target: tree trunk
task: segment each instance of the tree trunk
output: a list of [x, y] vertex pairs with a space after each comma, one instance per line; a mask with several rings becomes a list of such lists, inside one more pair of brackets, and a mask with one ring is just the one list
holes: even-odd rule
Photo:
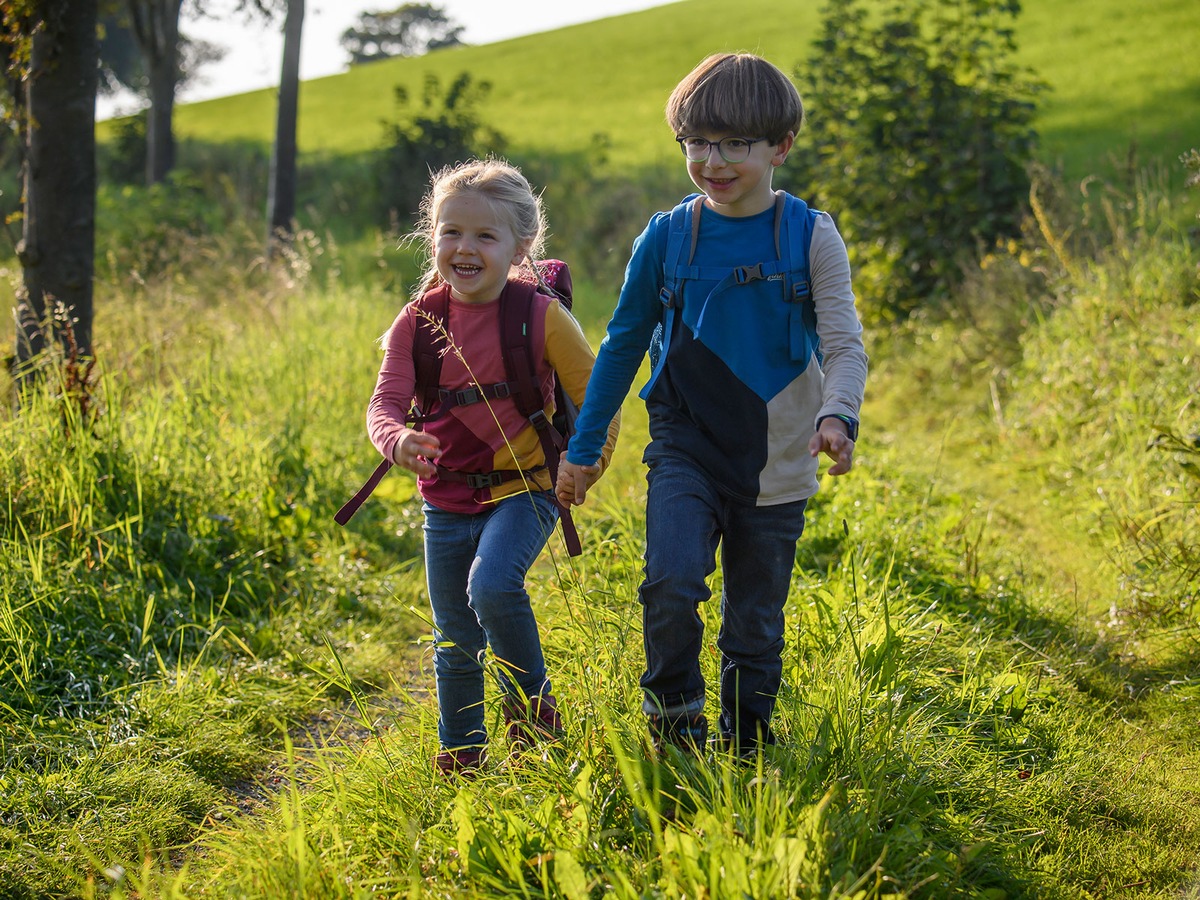
[[147, 145], [146, 176], [148, 185], [162, 181], [175, 165], [175, 144], [173, 130], [173, 110], [179, 77], [179, 20], [183, 0], [128, 0], [128, 7], [135, 36], [144, 56], [151, 104], [147, 122]]
[[305, 0], [288, 0], [284, 31], [284, 40], [275, 137], [269, 175], [267, 216], [269, 224], [268, 245], [268, 257], [272, 254], [278, 242], [290, 242], [293, 235], [294, 225], [296, 186], [297, 133], [300, 49]]
[[[32, 37], [31, 74], [26, 87], [28, 122], [24, 182], [25, 200], [22, 239], [18, 248], [24, 276], [24, 290], [17, 304], [16, 364], [19, 384], [31, 375], [33, 360], [47, 348], [49, 339], [56, 336], [70, 358], [92, 356], [93, 293], [96, 187], [95, 164], [95, 107], [98, 78], [97, 0], [43, 0], [36, 9], [41, 24]], [[44, 331], [49, 317], [53, 318], [49, 335]], [[57, 310], [64, 310], [65, 320], [57, 319]]]

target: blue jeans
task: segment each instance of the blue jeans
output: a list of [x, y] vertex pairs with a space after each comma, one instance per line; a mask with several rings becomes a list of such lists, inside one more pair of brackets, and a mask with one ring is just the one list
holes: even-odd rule
[[524, 580], [553, 529], [559, 512], [549, 492], [521, 493], [504, 499], [477, 514], [452, 513], [423, 504], [426, 575], [435, 629], [434, 663], [439, 713], [438, 736], [443, 749], [484, 746], [488, 741], [484, 721], [484, 664], [486, 648], [490, 645], [503, 692], [522, 699], [550, 691], [537, 625]]
[[782, 678], [782, 651], [784, 644], [784, 607], [789, 590], [797, 542], [804, 528], [806, 501], [760, 507], [733, 501], [721, 495], [712, 481], [697, 465], [676, 457], [649, 458], [645, 578], [639, 590], [642, 605], [646, 669], [640, 681], [644, 694], [644, 711], [672, 717], [698, 714], [705, 706], [705, 683], [699, 663], [704, 627], [697, 608], [711, 596], [705, 579], [714, 572], [718, 545], [722, 564], [721, 624], [716, 643], [720, 652], [720, 733], [743, 749], [774, 741], [769, 725]]

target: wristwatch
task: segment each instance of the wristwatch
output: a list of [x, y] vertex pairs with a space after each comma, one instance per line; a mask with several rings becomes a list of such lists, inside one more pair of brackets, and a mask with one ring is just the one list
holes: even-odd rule
[[858, 420], [848, 416], [840, 414], [832, 414], [821, 417], [817, 423], [818, 429], [822, 421], [827, 418], [835, 418], [841, 421], [847, 426], [848, 436], [851, 440], [857, 442], [859, 430], [859, 424]]

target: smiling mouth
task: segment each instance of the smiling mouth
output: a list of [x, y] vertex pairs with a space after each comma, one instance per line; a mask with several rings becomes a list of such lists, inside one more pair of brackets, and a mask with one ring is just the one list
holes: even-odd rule
[[458, 264], [453, 266], [455, 273], [463, 277], [468, 277], [479, 273], [483, 268], [479, 266], [471, 265]]

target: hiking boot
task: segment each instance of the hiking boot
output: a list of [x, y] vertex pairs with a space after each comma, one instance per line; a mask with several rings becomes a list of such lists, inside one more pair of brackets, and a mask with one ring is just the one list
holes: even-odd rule
[[444, 775], [461, 775], [465, 777], [471, 777], [478, 773], [486, 761], [486, 750], [482, 747], [466, 747], [457, 749], [440, 751], [434, 758], [434, 767], [436, 771]]
[[527, 702], [522, 697], [506, 696], [501, 703], [507, 728], [507, 738], [514, 752], [519, 752], [539, 743], [561, 741], [565, 730], [557, 706], [557, 701], [551, 693], [530, 697]]
[[765, 745], [757, 743], [746, 745], [739, 745], [732, 736], [722, 733], [713, 742], [713, 748], [716, 753], [729, 758], [740, 766], [749, 768], [756, 765], [758, 759], [762, 752]]
[[708, 736], [708, 721], [702, 712], [689, 716], [668, 717], [658, 714], [649, 714], [648, 719], [648, 728], [655, 751], [661, 754], [667, 746], [673, 746], [686, 753], [699, 756], [703, 754]]

